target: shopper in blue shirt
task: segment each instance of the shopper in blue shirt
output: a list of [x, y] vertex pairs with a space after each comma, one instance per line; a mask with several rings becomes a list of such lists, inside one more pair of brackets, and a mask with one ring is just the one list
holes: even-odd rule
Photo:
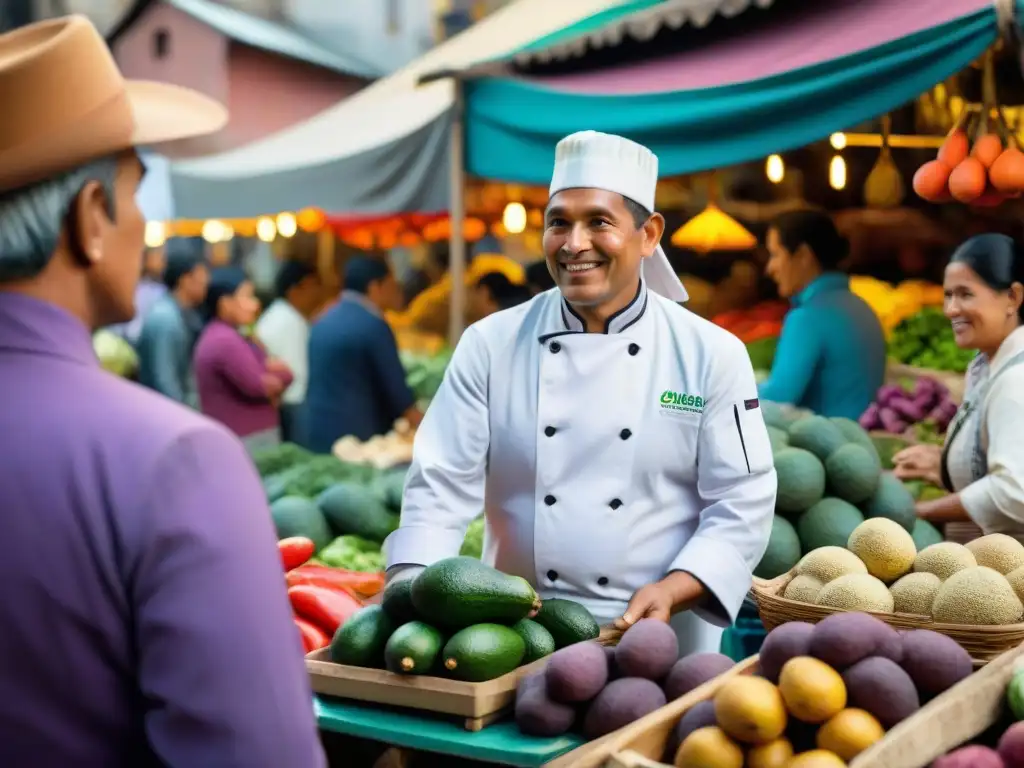
[[401, 308], [401, 289], [385, 261], [359, 256], [350, 260], [346, 266], [343, 292], [340, 301], [323, 314], [312, 326], [309, 339], [309, 369], [304, 411], [305, 447], [319, 453], [329, 453], [337, 439], [351, 435], [363, 441], [390, 431], [397, 419], [405, 417], [414, 428], [422, 417], [406, 379], [393, 332], [383, 316], [383, 311]]
[[808, 409], [825, 416], [857, 419], [871, 402], [884, 380], [886, 361], [886, 341], [879, 320], [868, 304], [850, 291], [848, 276], [836, 269], [848, 253], [848, 242], [839, 233], [828, 214], [817, 210], [800, 210], [784, 213], [774, 220], [768, 230], [766, 244], [770, 255], [766, 273], [776, 282], [780, 296], [790, 299], [792, 307], [785, 318], [770, 376], [759, 385], [760, 398]]

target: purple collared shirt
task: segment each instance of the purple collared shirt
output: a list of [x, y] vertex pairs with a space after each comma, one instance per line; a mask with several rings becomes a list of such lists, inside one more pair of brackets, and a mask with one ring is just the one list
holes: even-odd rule
[[213, 768], [323, 768], [326, 762], [319, 742], [299, 637], [293, 624], [265, 496], [252, 465], [237, 438], [221, 426], [175, 402], [103, 371], [95, 358], [86, 327], [56, 306], [0, 291], [0, 572], [5, 595], [0, 604], [0, 764], [6, 768], [38, 768], [42, 766]]

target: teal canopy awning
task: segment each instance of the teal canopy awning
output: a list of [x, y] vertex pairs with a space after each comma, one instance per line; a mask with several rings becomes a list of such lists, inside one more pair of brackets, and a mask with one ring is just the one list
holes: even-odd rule
[[[484, 78], [465, 82], [466, 169], [473, 175], [511, 182], [541, 185], [549, 183], [557, 140], [575, 131], [589, 129], [625, 135], [651, 148], [659, 157], [662, 177], [730, 166], [801, 147], [899, 107], [974, 62], [998, 38], [1000, 21], [990, 0], [916, 0], [912, 3], [894, 3], [890, 0], [835, 0], [815, 6], [806, 20], [746, 42], [725, 40], [705, 50], [684, 52], [659, 63], [645, 62], [610, 71], [558, 78]], [[720, 67], [712, 66], [718, 48]], [[785, 69], [787, 60], [799, 65]]]

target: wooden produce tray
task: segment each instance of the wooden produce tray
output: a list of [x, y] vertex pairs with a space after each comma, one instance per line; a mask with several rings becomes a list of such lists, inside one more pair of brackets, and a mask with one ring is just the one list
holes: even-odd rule
[[925, 768], [936, 758], [970, 741], [983, 733], [1000, 719], [1005, 709], [1006, 688], [1011, 678], [1020, 667], [1024, 653], [1024, 646], [1020, 646], [1006, 653], [923, 706], [920, 710], [888, 731], [884, 738], [857, 756], [850, 764], [850, 768]]
[[664, 755], [670, 738], [680, 718], [695, 705], [712, 698], [724, 682], [735, 676], [755, 674], [758, 670], [758, 657], [754, 656], [740, 662], [724, 673], [655, 711], [621, 729], [584, 745], [547, 764], [544, 768], [600, 768], [604, 766], [620, 768], [638, 766], [665, 768], [665, 764], [659, 762]]
[[[516, 689], [520, 679], [543, 666], [547, 659], [540, 659], [493, 680], [479, 683], [471, 683], [429, 675], [400, 675], [383, 670], [335, 664], [329, 660], [329, 648], [323, 648], [306, 656], [306, 666], [313, 691], [319, 695], [343, 698], [391, 706], [416, 709], [463, 719], [465, 728], [470, 731], [478, 731], [506, 715], [514, 703]], [[615, 645], [622, 633], [609, 627], [603, 629], [598, 641], [606, 645]]]

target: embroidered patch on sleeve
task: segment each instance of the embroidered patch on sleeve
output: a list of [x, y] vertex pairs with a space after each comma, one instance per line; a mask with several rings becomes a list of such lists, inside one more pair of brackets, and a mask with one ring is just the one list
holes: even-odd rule
[[759, 399], [749, 399], [744, 401], [745, 410], [751, 410], [759, 408]]

